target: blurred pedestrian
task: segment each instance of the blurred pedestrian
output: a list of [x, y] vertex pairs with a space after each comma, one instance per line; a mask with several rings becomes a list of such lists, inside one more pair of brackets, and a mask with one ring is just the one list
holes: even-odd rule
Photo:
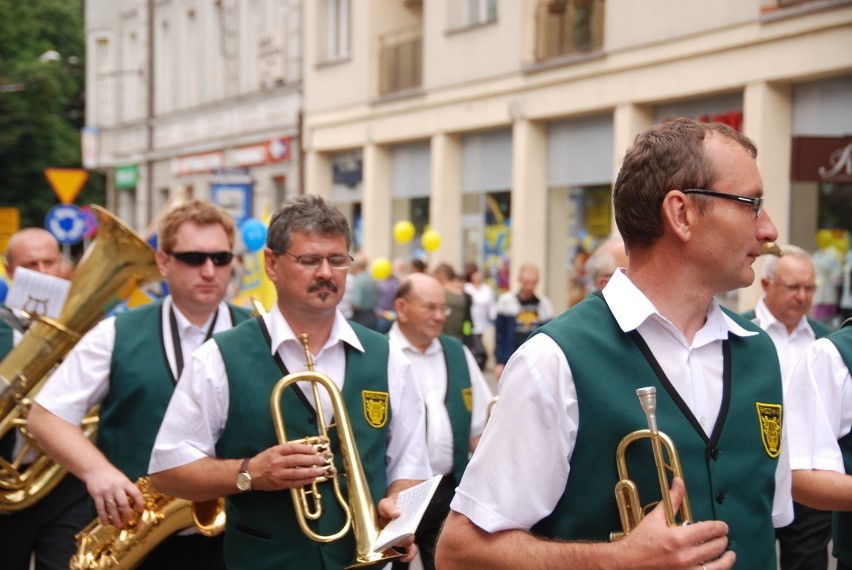
[[464, 289], [471, 299], [472, 338], [471, 351], [480, 369], [484, 371], [489, 357], [488, 352], [483, 341], [483, 336], [492, 328], [496, 314], [496, 300], [493, 289], [484, 280], [481, 272], [476, 264], [468, 261], [465, 265], [465, 284]]

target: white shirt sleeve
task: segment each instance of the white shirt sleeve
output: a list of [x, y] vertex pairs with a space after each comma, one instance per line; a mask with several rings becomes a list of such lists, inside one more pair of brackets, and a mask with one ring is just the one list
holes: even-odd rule
[[479, 436], [483, 433], [487, 419], [487, 412], [488, 406], [493, 396], [490, 388], [472, 354], [467, 347], [463, 347], [470, 378], [471, 384], [472, 403], [470, 437], [473, 438]]
[[790, 465], [792, 470], [807, 469], [830, 470], [845, 473], [844, 464], [837, 439], [852, 430], [852, 383], [849, 371], [833, 342], [823, 338], [814, 342], [798, 361], [792, 371], [785, 396], [786, 422], [790, 451]]
[[[515, 529], [527, 530], [552, 512], [564, 491], [570, 470], [569, 461], [576, 439], [579, 414], [572, 375], [564, 354], [550, 337], [540, 333], [526, 342], [509, 359], [500, 384], [500, 399], [466, 470], [451, 506], [488, 532]], [[535, 485], [517, 485], [518, 481], [535, 481]], [[523, 450], [523, 459], [518, 456], [519, 450]]]
[[392, 343], [389, 348], [388, 367], [388, 381], [391, 404], [391, 419], [387, 449], [387, 463], [386, 472], [388, 485], [397, 480], [404, 479], [425, 480], [431, 477], [432, 473], [427, 452], [425, 418], [425, 401], [414, 374], [414, 369], [399, 347]]
[[101, 403], [108, 393], [112, 358], [115, 341], [115, 318], [111, 317], [101, 321], [81, 339], [56, 369], [36, 396], [35, 401], [53, 414], [74, 425], [80, 425], [81, 420], [94, 405]]
[[204, 457], [216, 457], [215, 446], [224, 428], [229, 406], [229, 395], [224, 363], [215, 340], [210, 339], [194, 352], [185, 367], [169, 404], [156, 439], [148, 471], [154, 473], [188, 464]]

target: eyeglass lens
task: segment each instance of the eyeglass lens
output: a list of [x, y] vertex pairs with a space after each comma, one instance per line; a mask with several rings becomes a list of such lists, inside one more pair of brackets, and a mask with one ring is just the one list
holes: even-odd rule
[[187, 265], [192, 266], [200, 266], [204, 264], [208, 258], [217, 266], [224, 266], [230, 264], [233, 259], [233, 253], [227, 251], [211, 252], [188, 251], [186, 252], [172, 252], [170, 255]]

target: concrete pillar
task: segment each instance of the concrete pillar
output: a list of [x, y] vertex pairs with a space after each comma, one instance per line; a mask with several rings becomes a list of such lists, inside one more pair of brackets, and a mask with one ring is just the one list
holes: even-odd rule
[[380, 146], [369, 142], [363, 149], [363, 184], [364, 192], [362, 204], [363, 251], [370, 260], [380, 257], [388, 257], [392, 249], [392, 214], [390, 205], [392, 200], [391, 191], [391, 166], [390, 153], [387, 147]]
[[510, 280], [511, 288], [515, 288], [518, 268], [525, 263], [533, 263], [541, 269], [540, 284], [546, 284], [548, 275], [546, 242], [547, 238], [547, 152], [546, 127], [544, 123], [537, 123], [519, 117], [513, 124], [512, 145], [511, 239], [511, 261]]
[[430, 151], [431, 156], [430, 167], [431, 184], [430, 193], [430, 226], [441, 238], [441, 245], [434, 253], [430, 254], [430, 266], [443, 262], [450, 263], [457, 271], [461, 271], [463, 246], [462, 223], [462, 147], [460, 138], [440, 132], [432, 137]]
[[332, 161], [331, 154], [305, 150], [304, 161], [305, 193], [318, 195], [326, 199], [330, 199], [332, 194]]

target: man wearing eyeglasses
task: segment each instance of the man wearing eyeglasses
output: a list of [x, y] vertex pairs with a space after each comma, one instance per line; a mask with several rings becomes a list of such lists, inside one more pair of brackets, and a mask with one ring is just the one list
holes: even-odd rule
[[[101, 523], [124, 526], [144, 507], [142, 494], [133, 482], [147, 473], [153, 443], [165, 410], [190, 354], [214, 333], [224, 331], [249, 317], [248, 311], [223, 302], [230, 277], [235, 230], [233, 220], [223, 210], [208, 202], [192, 200], [167, 212], [159, 225], [156, 261], [170, 293], [160, 301], [106, 319], [97, 325], [75, 347], [39, 393], [29, 417], [29, 426], [49, 455], [85, 483]], [[148, 568], [223, 568], [222, 537], [208, 538], [196, 533], [173, 536], [153, 551], [140, 566]], [[79, 426], [83, 417], [96, 404], [101, 406], [96, 444], [86, 438]]]
[[[799, 358], [814, 341], [829, 334], [831, 330], [820, 322], [808, 316], [811, 309], [816, 288], [816, 273], [810, 254], [803, 249], [793, 245], [787, 245], [781, 248], [782, 256], [770, 255], [766, 259], [761, 280], [764, 296], [758, 303], [755, 310], [743, 315], [765, 330], [773, 340], [779, 358], [785, 390], [793, 367]], [[831, 538], [831, 514], [794, 503], [794, 521], [790, 525], [776, 530], [780, 549], [780, 569], [785, 570], [825, 570], [828, 566], [828, 544]]]
[[[469, 454], [473, 452], [485, 426], [488, 405], [493, 396], [470, 350], [457, 339], [441, 332], [450, 309], [446, 303], [444, 285], [436, 278], [425, 273], [408, 275], [397, 289], [394, 305], [397, 317], [389, 332], [390, 342], [400, 347], [417, 371], [416, 375], [426, 402], [427, 444], [432, 473], [443, 477], [417, 529], [415, 537], [421, 556], [422, 567], [426, 570], [434, 570], [434, 548], [442, 524], [449, 512], [449, 507], [455, 488], [467, 466]], [[394, 563], [394, 570], [406, 569], [408, 564]]]
[[[777, 230], [762, 206], [763, 184], [755, 159], [757, 152], [752, 141], [726, 125], [678, 119], [656, 125], [638, 135], [625, 156], [613, 190], [615, 218], [629, 257], [626, 269], [618, 269], [605, 286], [538, 330], [509, 360], [500, 381], [500, 398], [458, 488], [437, 546], [437, 563], [442, 570], [502, 569], [532, 567], [724, 570], [734, 567], [758, 570], [777, 570], [774, 528], [792, 521], [789, 463], [784, 438], [781, 376], [774, 346], [766, 333], [748, 320], [721, 307], [713, 296], [751, 284], [755, 276], [752, 265], [766, 243], [777, 239]], [[647, 387], [656, 388], [655, 424], [674, 441], [684, 476], [660, 481], [656, 462], [647, 441], [626, 451], [625, 458], [643, 506], [660, 499], [661, 484], [676, 511], [687, 493], [694, 523], [684, 526], [669, 518], [661, 504], [623, 525], [615, 499], [617, 449], [626, 435], [651, 426], [637, 398], [637, 390]], [[516, 491], [516, 481], [526, 481], [522, 494]], [[623, 533], [620, 539], [611, 542], [612, 533]]]
[[[225, 553], [228, 569], [342, 568], [354, 562], [356, 542], [351, 528], [332, 542], [321, 543], [307, 537], [300, 527], [291, 489], [314, 484], [322, 498], [323, 517], [308, 525], [327, 536], [345, 528], [343, 510], [336, 500], [331, 481], [325, 479], [327, 462], [313, 446], [293, 440], [319, 435], [321, 421], [339, 420], [328, 391], [321, 387], [317, 403], [310, 382], [289, 387], [280, 397], [281, 417], [288, 443], [278, 443], [269, 397], [281, 377], [306, 371], [308, 360], [316, 373], [323, 374], [337, 386], [347, 411], [370, 494], [382, 522], [399, 515], [395, 497], [402, 490], [431, 477], [426, 450], [423, 398], [413, 377], [413, 368], [398, 347], [389, 346], [387, 337], [358, 324], [348, 322], [338, 310], [350, 264], [351, 236], [347, 220], [334, 206], [317, 196], [306, 195], [286, 200], [269, 222], [264, 269], [277, 290], [277, 302], [268, 313], [217, 336], [195, 352], [168, 408], [151, 459], [152, 482], [165, 492], [196, 501], [228, 495]], [[340, 429], [331, 429], [331, 450], [342, 472]], [[403, 560], [410, 561], [417, 553], [412, 543]]]

